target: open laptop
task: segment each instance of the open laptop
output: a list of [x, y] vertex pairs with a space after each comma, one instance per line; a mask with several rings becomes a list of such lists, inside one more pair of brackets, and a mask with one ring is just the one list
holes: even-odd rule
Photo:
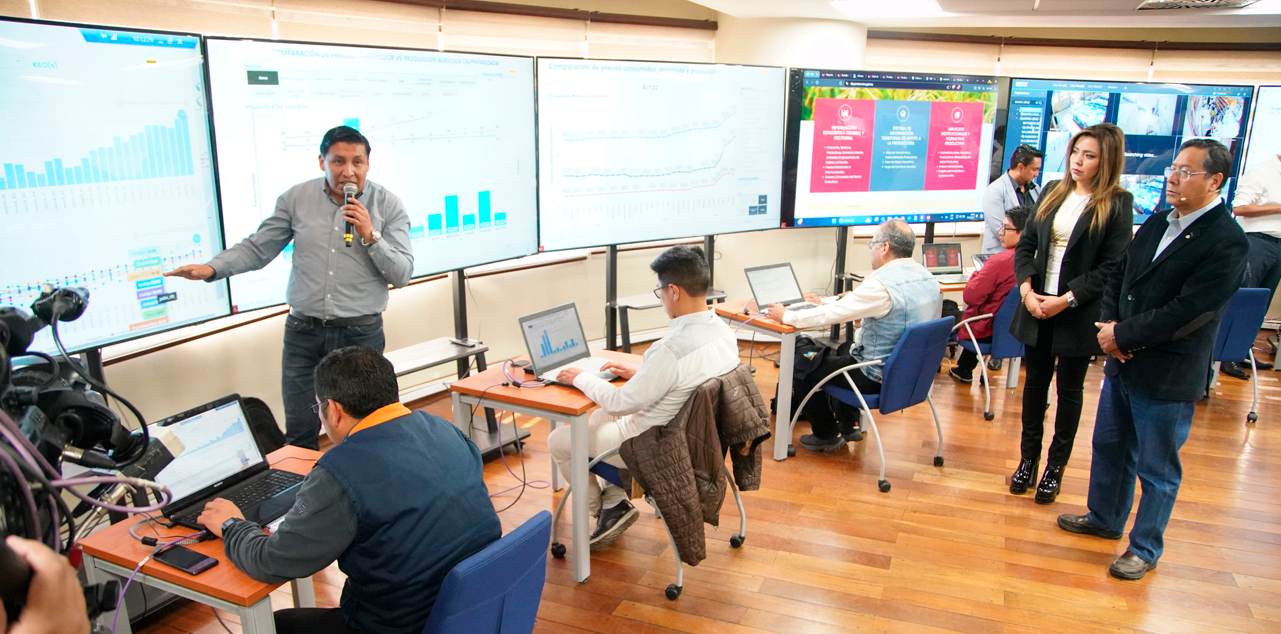
[[758, 309], [762, 311], [771, 304], [777, 303], [786, 306], [805, 302], [804, 296], [790, 263], [745, 268], [744, 272]]
[[156, 423], [175, 433], [186, 448], [158, 474], [155, 480], [171, 489], [172, 500], [163, 510], [164, 516], [176, 524], [197, 529], [205, 529], [196, 520], [206, 503], [216, 498], [225, 498], [236, 504], [247, 519], [264, 526], [287, 513], [294, 503], [298, 488], [305, 476], [270, 468], [259, 448], [238, 394], [233, 394]]
[[586, 339], [574, 302], [520, 317], [519, 322], [532, 365], [527, 371], [546, 381], [554, 381], [561, 370], [575, 368], [594, 373], [607, 381], [618, 377], [612, 373], [599, 371], [607, 359], [592, 357]]
[[967, 281], [962, 264], [962, 251], [960, 243], [928, 243], [922, 245], [922, 265], [935, 276], [936, 280], [941, 283], [963, 283]]

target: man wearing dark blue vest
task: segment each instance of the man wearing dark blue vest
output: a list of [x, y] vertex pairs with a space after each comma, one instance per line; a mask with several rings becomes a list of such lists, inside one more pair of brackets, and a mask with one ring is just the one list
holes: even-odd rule
[[501, 527], [482, 478], [482, 462], [477, 449], [452, 423], [421, 411], [412, 411], [399, 402], [397, 381], [390, 361], [371, 348], [352, 346], [329, 353], [315, 369], [316, 410], [326, 433], [334, 444], [302, 482], [296, 502], [274, 534], [266, 535], [259, 525], [245, 520], [236, 505], [222, 498], [209, 503], [198, 521], [225, 540], [225, 552], [234, 565], [256, 579], [271, 584], [311, 576], [336, 560], [347, 578], [338, 609], [301, 608], [275, 612], [277, 633], [419, 633], [431, 611], [444, 578], [454, 566], [501, 537]]

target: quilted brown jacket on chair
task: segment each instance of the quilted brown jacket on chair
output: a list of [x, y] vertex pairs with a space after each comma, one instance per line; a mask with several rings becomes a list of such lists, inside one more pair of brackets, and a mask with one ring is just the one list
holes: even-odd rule
[[706, 558], [704, 521], [718, 527], [720, 510], [726, 491], [723, 467], [726, 448], [731, 457], [735, 481], [741, 491], [759, 489], [762, 464], [760, 444], [769, 437], [769, 412], [747, 366], [740, 365], [729, 373], [710, 379], [697, 388], [674, 418], [666, 425], [652, 428], [622, 443], [619, 454], [627, 466], [627, 474], [638, 482], [654, 500], [672, 535], [684, 564], [696, 565]]

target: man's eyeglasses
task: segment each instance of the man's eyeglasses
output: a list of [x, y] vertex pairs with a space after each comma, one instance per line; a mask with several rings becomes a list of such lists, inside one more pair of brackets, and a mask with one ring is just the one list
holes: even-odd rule
[[652, 291], [655, 297], [661, 301], [662, 297], [662, 292], [673, 285], [669, 284], [670, 285], [661, 286], [656, 288]]
[[311, 406], [313, 413], [319, 416], [321, 411], [324, 409], [327, 403], [327, 399], [326, 401], [318, 401]]
[[887, 241], [883, 240], [875, 240], [867, 242], [867, 247], [868, 245], [869, 250], [874, 250], [877, 245], [883, 244]]
[[1004, 225], [999, 229], [998, 234], [1018, 231], [1013, 227], [1008, 225]]
[[1185, 180], [1195, 175], [1209, 174], [1205, 171], [1192, 172], [1184, 168], [1176, 169], [1172, 167], [1168, 167], [1164, 169], [1165, 176], [1168, 180], [1171, 176], [1177, 174], [1180, 180]]

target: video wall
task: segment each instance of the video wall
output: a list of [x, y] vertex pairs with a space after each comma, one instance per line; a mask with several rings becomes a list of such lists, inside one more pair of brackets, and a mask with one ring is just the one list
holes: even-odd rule
[[[416, 277], [543, 251], [774, 228], [875, 224], [892, 217], [917, 222], [981, 220], [981, 194], [1020, 142], [1046, 150], [1042, 182], [1062, 175], [1067, 139], [1078, 129], [1105, 120], [1127, 132], [1125, 186], [1135, 193], [1138, 222], [1160, 204], [1164, 170], [1181, 141], [1198, 137], [1218, 138], [1249, 166], [1281, 153], [1281, 87], [1261, 88], [1247, 156], [1243, 156], [1254, 87], [1121, 83], [723, 65], [540, 58], [206, 37], [194, 34], [0, 19], [0, 116], [11, 122], [0, 157], [0, 216], [11, 239], [0, 253], [0, 306], [28, 307], [46, 285], [87, 287], [92, 295], [86, 315], [60, 329], [69, 352], [95, 348], [255, 308], [282, 304], [290, 272], [292, 244], [262, 270], [209, 284], [162, 277], [177, 266], [202, 263], [257, 230], [285, 189], [322, 178], [318, 142], [327, 129], [346, 124], [371, 140], [368, 178], [402, 198], [409, 216]], [[997, 96], [1009, 82], [1007, 132], [994, 140], [1003, 105]], [[46, 329], [33, 349], [50, 353], [54, 347]]]
[[[1086, 127], [1104, 122], [1116, 124], [1125, 134], [1125, 165], [1120, 184], [1134, 194], [1134, 222], [1141, 223], [1162, 205], [1165, 184], [1164, 170], [1171, 165], [1181, 143], [1194, 138], [1210, 138], [1220, 141], [1233, 152], [1235, 178], [1241, 161], [1254, 87], [1248, 86], [1226, 86], [1025, 79], [1013, 78], [1010, 89], [1010, 105], [1002, 164], [1007, 166], [1015, 148], [1024, 143], [1045, 151], [1040, 179], [1043, 184], [1060, 178], [1065, 173], [1069, 142], [1073, 134]], [[1229, 203], [1236, 179], [1231, 177], [1223, 190]]]

